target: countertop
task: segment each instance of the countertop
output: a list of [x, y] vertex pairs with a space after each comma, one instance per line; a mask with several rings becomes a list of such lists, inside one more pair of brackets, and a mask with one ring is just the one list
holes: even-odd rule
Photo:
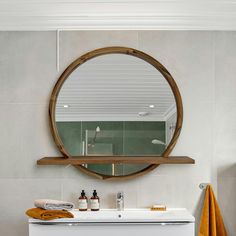
[[177, 222], [194, 222], [195, 218], [191, 214], [189, 211], [184, 208], [167, 208], [167, 211], [152, 211], [149, 209], [126, 209], [123, 211], [118, 211], [115, 209], [102, 209], [98, 211], [90, 211], [90, 210], [83, 212], [76, 209], [70, 211], [74, 216], [74, 218], [66, 218], [47, 221], [40, 220], [31, 218], [29, 219], [29, 223], [34, 224], [49, 224], [72, 223], [129, 223], [140, 223]]

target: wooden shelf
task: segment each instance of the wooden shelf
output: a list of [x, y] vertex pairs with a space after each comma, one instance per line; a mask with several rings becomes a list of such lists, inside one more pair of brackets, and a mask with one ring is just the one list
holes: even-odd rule
[[72, 164], [70, 165], [92, 164], [194, 164], [195, 160], [189, 157], [185, 156], [171, 156], [167, 157], [155, 156], [80, 156], [78, 157], [67, 158], [61, 157], [45, 157], [37, 161], [37, 165], [67, 165]]

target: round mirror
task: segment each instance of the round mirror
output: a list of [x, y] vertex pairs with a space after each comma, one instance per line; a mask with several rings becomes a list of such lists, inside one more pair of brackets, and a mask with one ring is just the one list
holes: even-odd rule
[[[57, 145], [65, 158], [80, 156], [110, 156], [128, 156], [132, 158], [136, 156], [168, 156], [175, 144], [181, 129], [182, 121], [182, 104], [180, 94], [175, 82], [167, 70], [156, 60], [143, 52], [133, 49], [121, 47], [110, 47], [96, 50], [83, 55], [69, 66], [60, 77], [53, 91], [50, 102], [50, 118], [53, 136]], [[91, 174], [105, 178], [112, 177], [124, 177], [142, 174], [156, 167], [156, 165], [136, 164], [86, 164], [77, 167]]]

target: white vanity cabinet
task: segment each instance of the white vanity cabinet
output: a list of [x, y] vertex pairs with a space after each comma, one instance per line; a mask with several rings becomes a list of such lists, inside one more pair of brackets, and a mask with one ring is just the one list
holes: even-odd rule
[[103, 210], [95, 213], [93, 212], [73, 212], [76, 218], [70, 219], [64, 219], [49, 221], [43, 221], [31, 219], [29, 221], [29, 236], [76, 236], [80, 235], [89, 236], [130, 236], [143, 236], [147, 235], [170, 236], [194, 236], [194, 217], [184, 209], [170, 209], [165, 212], [153, 212], [145, 210], [126, 210], [121, 212], [113, 210]]

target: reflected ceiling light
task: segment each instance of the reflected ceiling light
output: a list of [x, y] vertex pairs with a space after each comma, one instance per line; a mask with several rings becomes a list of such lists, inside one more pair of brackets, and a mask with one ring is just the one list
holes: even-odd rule
[[150, 103], [149, 108], [155, 108], [155, 105], [151, 104]]
[[149, 112], [139, 112], [138, 115], [141, 116], [145, 116], [149, 115]]
[[66, 104], [62, 106], [65, 108], [69, 108], [69, 105]]

